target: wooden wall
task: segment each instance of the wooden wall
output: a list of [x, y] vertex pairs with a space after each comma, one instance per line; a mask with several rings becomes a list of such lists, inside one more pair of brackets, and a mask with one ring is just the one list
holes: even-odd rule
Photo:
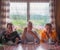
[[56, 0], [56, 27], [58, 35], [59, 37], [60, 35], [60, 0]]

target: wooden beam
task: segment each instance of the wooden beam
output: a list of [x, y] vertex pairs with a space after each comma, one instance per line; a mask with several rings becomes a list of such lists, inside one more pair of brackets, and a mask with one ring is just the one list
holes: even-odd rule
[[49, 2], [49, 0], [9, 0], [12, 2], [29, 2], [27, 1], [32, 2]]

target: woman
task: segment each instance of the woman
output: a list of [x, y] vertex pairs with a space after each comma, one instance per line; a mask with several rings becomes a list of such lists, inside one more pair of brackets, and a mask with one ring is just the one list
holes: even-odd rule
[[3, 34], [2, 39], [6, 40], [4, 41], [6, 42], [2, 41], [4, 43], [6, 43], [11, 42], [9, 43], [13, 42], [14, 44], [18, 44], [20, 41], [21, 40], [17, 32], [18, 31], [13, 31], [13, 26], [10, 22], [9, 24], [8, 22], [6, 31], [3, 31]]
[[56, 42], [57, 40], [57, 36], [56, 32], [52, 30], [52, 25], [49, 23], [47, 23], [45, 27], [45, 29], [46, 30], [42, 31], [41, 36], [41, 42], [50, 42], [48, 43], [52, 42]]
[[24, 30], [22, 37], [23, 43], [40, 43], [40, 40], [36, 32], [32, 30], [33, 27], [32, 22], [29, 21], [27, 26]]

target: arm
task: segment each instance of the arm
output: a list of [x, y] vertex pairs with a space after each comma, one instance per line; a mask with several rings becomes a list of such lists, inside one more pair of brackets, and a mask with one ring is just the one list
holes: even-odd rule
[[15, 37], [11, 38], [15, 40], [15, 44], [16, 44], [21, 41], [21, 39], [17, 31], [15, 31], [13, 36]]
[[43, 43], [48, 39], [46, 36], [46, 35], [44, 31], [41, 33], [41, 37], [40, 42]]
[[27, 27], [25, 28], [24, 29], [22, 37], [22, 41], [23, 40], [26, 38], [25, 35], [27, 31]]
[[31, 32], [31, 33], [34, 37], [36, 39], [34, 41], [39, 44], [40, 43], [40, 39], [37, 33], [38, 32], [33, 31], [35, 32]]
[[25, 33], [23, 33], [22, 38], [23, 41], [25, 38]]

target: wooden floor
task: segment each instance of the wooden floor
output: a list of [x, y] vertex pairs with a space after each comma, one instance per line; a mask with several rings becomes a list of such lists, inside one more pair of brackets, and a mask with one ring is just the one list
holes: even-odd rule
[[13, 46], [7, 45], [3, 45], [3, 49], [0, 49], [1, 50], [60, 50], [60, 46], [56, 45], [52, 45], [42, 44], [38, 45], [28, 44], [22, 44], [24, 45], [20, 44], [19, 45]]

